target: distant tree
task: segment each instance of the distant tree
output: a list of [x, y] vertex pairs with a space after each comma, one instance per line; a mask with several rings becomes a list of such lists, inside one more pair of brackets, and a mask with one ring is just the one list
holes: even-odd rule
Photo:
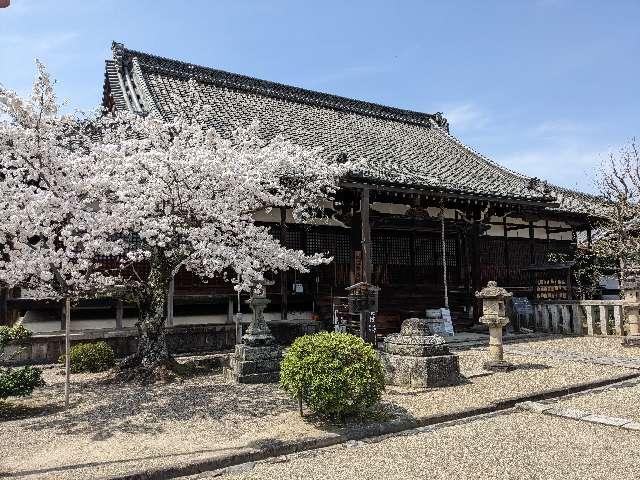
[[599, 236], [594, 242], [593, 247], [596, 254], [602, 258], [615, 258], [618, 264], [619, 276], [621, 284], [630, 277], [638, 274], [640, 266], [640, 153], [637, 143], [633, 140], [618, 151], [610, 154], [603, 163], [598, 174], [597, 182], [600, 194], [606, 202], [598, 213], [608, 220]]
[[[44, 295], [77, 297], [117, 292], [134, 300], [139, 306], [139, 350], [121, 365], [136, 375], [146, 379], [159, 368], [171, 369], [176, 365], [167, 348], [164, 331], [169, 283], [177, 271], [184, 267], [205, 278], [223, 274], [238, 290], [251, 291], [264, 281], [265, 272], [292, 269], [305, 272], [309, 267], [331, 260], [318, 253], [311, 255], [282, 246], [265, 227], [255, 224], [254, 215], [259, 211], [282, 207], [292, 208], [294, 218], [299, 222], [323, 215], [323, 201], [332, 197], [350, 165], [327, 158], [319, 149], [306, 149], [277, 136], [267, 141], [259, 135], [259, 125], [253, 124], [224, 136], [205, 126], [206, 108], [191, 88], [186, 109], [202, 113], [193, 122], [182, 116], [168, 122], [154, 116], [143, 117], [132, 114], [104, 115], [96, 118], [59, 115], [51, 80], [41, 64], [31, 99], [24, 99], [13, 92], [0, 88], [0, 107], [8, 119], [0, 123], [0, 208], [5, 216], [0, 227], [0, 281], [6, 286], [30, 286]], [[144, 263], [150, 272], [143, 275], [139, 267]], [[105, 257], [115, 259], [106, 268]]]

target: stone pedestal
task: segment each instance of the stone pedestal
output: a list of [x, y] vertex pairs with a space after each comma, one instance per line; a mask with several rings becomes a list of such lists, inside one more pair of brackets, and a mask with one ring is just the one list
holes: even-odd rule
[[452, 385], [459, 381], [459, 366], [457, 356], [451, 354], [443, 338], [437, 335], [430, 335], [429, 327], [431, 320], [427, 319], [410, 318], [402, 322], [401, 333], [389, 335], [385, 338], [380, 356], [385, 373], [385, 384], [418, 388]]
[[476, 293], [476, 297], [483, 299], [483, 315], [480, 319], [480, 322], [486, 324], [489, 328], [489, 360], [484, 363], [484, 368], [488, 370], [497, 371], [507, 371], [515, 368], [512, 364], [504, 360], [503, 345], [502, 337], [503, 327], [510, 323], [506, 315], [505, 299], [513, 295], [502, 288], [498, 287], [496, 282], [490, 281], [487, 286], [481, 291]]
[[239, 383], [273, 383], [279, 380], [280, 363], [282, 358], [282, 350], [271, 333], [264, 318], [264, 310], [269, 301], [266, 297], [263, 289], [261, 293], [253, 296], [248, 302], [253, 311], [253, 318], [246, 332], [242, 338], [242, 344], [235, 345], [235, 351], [232, 357], [227, 375], [231, 379]]

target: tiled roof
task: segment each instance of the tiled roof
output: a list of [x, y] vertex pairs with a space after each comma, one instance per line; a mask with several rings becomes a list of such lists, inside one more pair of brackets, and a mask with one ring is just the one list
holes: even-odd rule
[[[474, 151], [449, 134], [447, 121], [439, 114], [428, 114], [393, 108], [262, 80], [181, 62], [127, 49], [121, 44], [113, 43], [114, 58], [107, 61], [104, 104], [112, 104], [118, 109], [157, 113], [168, 119], [179, 113], [190, 114], [188, 80], [197, 80], [199, 98], [209, 106], [205, 121], [223, 134], [257, 119], [266, 138], [280, 133], [294, 142], [311, 147], [323, 147], [327, 155], [335, 156], [344, 154], [351, 159], [363, 159], [365, 167], [353, 174], [355, 178], [372, 183], [387, 184], [509, 200], [548, 203], [554, 196], [533, 186], [530, 178], [504, 168]], [[571, 204], [563, 199], [559, 209], [573, 212], [572, 208], [565, 209], [562, 203]]]

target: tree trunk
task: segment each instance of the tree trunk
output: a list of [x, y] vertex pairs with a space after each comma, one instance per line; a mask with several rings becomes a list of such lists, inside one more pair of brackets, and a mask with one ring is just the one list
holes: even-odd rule
[[168, 293], [172, 271], [162, 252], [157, 252], [152, 257], [150, 271], [146, 287], [138, 296], [139, 316], [137, 326], [139, 335], [137, 352], [127, 358], [120, 364], [120, 368], [127, 378], [136, 378], [143, 381], [165, 380], [170, 378], [177, 364], [171, 355], [166, 342], [165, 331], [165, 321], [167, 313]]

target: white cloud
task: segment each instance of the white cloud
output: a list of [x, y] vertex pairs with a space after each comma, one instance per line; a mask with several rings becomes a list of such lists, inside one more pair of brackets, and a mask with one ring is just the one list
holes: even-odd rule
[[594, 181], [598, 169], [603, 159], [609, 151], [607, 148], [592, 148], [572, 142], [561, 145], [544, 145], [528, 150], [520, 150], [497, 157], [496, 160], [502, 165], [530, 176], [534, 176], [551, 182], [558, 185], [585, 191], [593, 191], [595, 187]]
[[546, 120], [529, 130], [532, 136], [549, 139], [558, 138], [566, 138], [567, 136], [578, 135], [578, 134], [582, 135], [588, 133], [594, 129], [582, 124], [571, 120], [561, 119], [557, 119], [553, 120]]
[[452, 130], [456, 132], [462, 132], [481, 129], [487, 126], [489, 119], [488, 115], [474, 103], [464, 103], [460, 104], [446, 106], [443, 110], [444, 115], [447, 119]]

